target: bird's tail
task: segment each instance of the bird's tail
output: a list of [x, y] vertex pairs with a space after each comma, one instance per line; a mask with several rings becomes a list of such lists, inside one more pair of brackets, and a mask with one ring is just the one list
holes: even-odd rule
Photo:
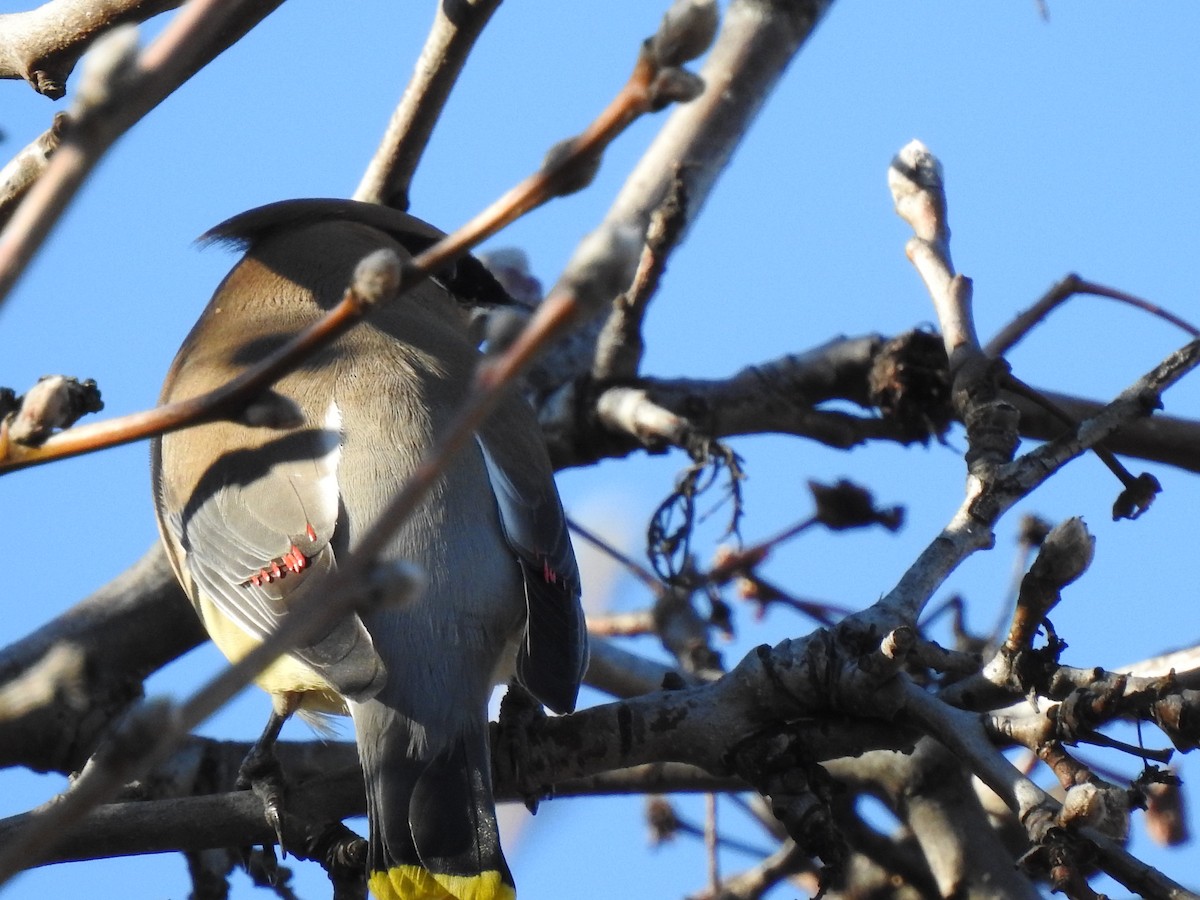
[[369, 826], [368, 876], [371, 893], [379, 900], [516, 900], [513, 880], [500, 848], [491, 783], [486, 731], [477, 727], [426, 753], [414, 753], [410, 729], [397, 714], [372, 701], [356, 709], [354, 717], [366, 784]]

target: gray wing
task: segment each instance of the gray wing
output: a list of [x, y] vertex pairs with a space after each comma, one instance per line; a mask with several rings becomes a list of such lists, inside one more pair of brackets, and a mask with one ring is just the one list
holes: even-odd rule
[[527, 609], [526, 633], [517, 658], [517, 675], [522, 684], [550, 709], [560, 713], [573, 711], [588, 657], [586, 625], [580, 602], [580, 578], [563, 511], [544, 451], [539, 447], [537, 456], [529, 457], [530, 446], [514, 446], [495, 437], [486, 426], [477, 437], [497, 504], [504, 535], [518, 562], [523, 576]]
[[[197, 587], [228, 620], [259, 641], [274, 630], [291, 609], [312, 592], [323, 591], [336, 568], [334, 541], [341, 503], [336, 475], [341, 435], [328, 428], [296, 431], [257, 448], [232, 451], [219, 457], [201, 479], [181, 511], [166, 519], [184, 552], [184, 564]], [[358, 700], [372, 695], [382, 684], [385, 670], [361, 619], [351, 614], [312, 643], [291, 652], [322, 675], [337, 692]]]

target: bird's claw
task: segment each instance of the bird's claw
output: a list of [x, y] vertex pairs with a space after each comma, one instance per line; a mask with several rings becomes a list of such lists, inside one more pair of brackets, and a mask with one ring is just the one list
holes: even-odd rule
[[282, 820], [286, 790], [286, 784], [282, 768], [274, 754], [270, 752], [260, 752], [255, 749], [242, 763], [235, 781], [235, 787], [239, 790], [251, 789], [259, 797], [263, 804], [265, 820], [275, 834], [281, 856], [286, 859], [287, 853], [284, 841]]
[[253, 784], [253, 790], [263, 802], [265, 819], [275, 834], [281, 857], [287, 859], [287, 852], [284, 842], [282, 821], [283, 809], [283, 781], [276, 782], [258, 781]]

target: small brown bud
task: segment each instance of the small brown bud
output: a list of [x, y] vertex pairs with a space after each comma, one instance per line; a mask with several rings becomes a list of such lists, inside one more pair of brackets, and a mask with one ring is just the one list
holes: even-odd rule
[[565, 196], [579, 191], [589, 186], [598, 171], [602, 158], [599, 153], [591, 153], [573, 158], [572, 154], [576, 151], [577, 138], [568, 138], [553, 145], [547, 153], [542, 164], [542, 170], [548, 178], [552, 179], [554, 196]]
[[660, 795], [651, 795], [646, 798], [646, 818], [650, 831], [649, 839], [651, 846], [656, 847], [673, 839], [679, 831], [680, 822], [673, 806], [666, 798]]
[[1161, 485], [1155, 477], [1148, 473], [1142, 473], [1133, 480], [1120, 494], [1114, 504], [1112, 514], [1114, 522], [1121, 519], [1136, 519], [1150, 507], [1157, 494], [1161, 492]]
[[715, 0], [676, 0], [666, 12], [657, 32], [651, 40], [651, 51], [660, 67], [676, 67], [691, 61], [706, 51], [713, 41], [719, 22], [719, 14]]
[[1145, 819], [1146, 829], [1151, 838], [1161, 846], [1178, 846], [1185, 843], [1189, 840], [1187, 817], [1185, 813], [1183, 792], [1178, 781], [1148, 785], [1145, 791], [1147, 809]]
[[684, 103], [693, 100], [703, 92], [705, 86], [703, 79], [681, 68], [664, 68], [658, 72], [649, 88], [652, 110], [658, 111], [673, 103]]
[[136, 68], [139, 36], [137, 26], [130, 22], [109, 29], [94, 41], [83, 59], [75, 94], [74, 113], [78, 115], [106, 107], [112, 103], [128, 85]]
[[1052, 527], [1049, 522], [1034, 514], [1027, 513], [1021, 517], [1018, 528], [1018, 542], [1028, 547], [1040, 547], [1050, 532]]
[[351, 289], [360, 302], [368, 306], [372, 306], [393, 299], [400, 285], [401, 273], [401, 264], [396, 252], [385, 248], [373, 252], [362, 259], [355, 268], [352, 278]]
[[816, 505], [815, 519], [830, 530], [843, 530], [879, 524], [891, 531], [897, 531], [903, 523], [904, 511], [902, 507], [876, 508], [871, 492], [843, 478], [833, 485], [824, 485], [811, 479], [808, 484]]

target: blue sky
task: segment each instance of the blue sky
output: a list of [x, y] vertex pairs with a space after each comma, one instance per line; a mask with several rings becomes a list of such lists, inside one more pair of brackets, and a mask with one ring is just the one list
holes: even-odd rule
[[[916, 136], [945, 164], [955, 263], [974, 280], [978, 327], [985, 338], [1070, 270], [1145, 297], [1195, 321], [1200, 318], [1195, 254], [1200, 245], [1200, 171], [1195, 164], [1200, 78], [1194, 55], [1200, 5], [1051, 0], [1047, 23], [1032, 2], [892, 1], [838, 4], [785, 76], [672, 264], [647, 324], [647, 374], [716, 377], [847, 334], [895, 333], [933, 320], [926, 293], [902, 253], [907, 229], [892, 212], [884, 175], [891, 155]], [[96, 378], [111, 416], [150, 406], [179, 342], [234, 258], [219, 249], [198, 252], [191, 240], [232, 213], [278, 199], [352, 193], [425, 36], [431, 4], [357, 0], [337, 5], [293, 0], [122, 139], [96, 173], [0, 313], [0, 383], [21, 391], [46, 372]], [[533, 169], [548, 146], [583, 127], [623, 82], [640, 39], [653, 31], [664, 5], [635, 0], [504, 3], [470, 63], [413, 185], [413, 212], [447, 229], [463, 221]], [[1010, 575], [1016, 517], [1026, 510], [1056, 520], [1082, 514], [1097, 537], [1096, 561], [1053, 617], [1073, 664], [1117, 666], [1200, 638], [1194, 521], [1200, 478], [1152, 465], [1165, 491], [1137, 523], [1108, 521], [1118, 485], [1094, 458], [1084, 458], [1034, 495], [1001, 524], [996, 551], [971, 559], [944, 587], [968, 597], [970, 624], [983, 630], [994, 621]], [[844, 455], [795, 439], [761, 437], [734, 442], [748, 464], [746, 538], [770, 536], [808, 512], [805, 480], [852, 477], [910, 513], [901, 534], [806, 535], [772, 557], [765, 571], [798, 593], [860, 607], [885, 593], [956, 508], [963, 489], [960, 433], [945, 448], [866, 447]], [[0, 541], [6, 566], [3, 641], [25, 634], [122, 570], [155, 540], [144, 445], [0, 478]], [[704, 885], [704, 850], [691, 840], [647, 851], [639, 799], [548, 802], [509, 853], [523, 898], [680, 897]], [[1167, 325], [1105, 300], [1082, 298], [1060, 311], [1012, 354], [1016, 374], [1036, 385], [1103, 398], [1118, 391], [1187, 339]], [[543, 283], [552, 282], [579, 239], [595, 226], [663, 117], [642, 120], [612, 148], [593, 187], [533, 214], [490, 244], [524, 248]], [[564, 473], [559, 480], [571, 513], [637, 552], [644, 524], [683, 461], [675, 454]], [[6, 890], [15, 899], [87, 890], [93, 897], [184, 898], [189, 886], [181, 857], [165, 856], [58, 867], [26, 874]], [[18, 82], [0, 84], [5, 158], [45, 128], [56, 107]], [[63, 779], [0, 771], [1, 814], [23, 811], [61, 789]], [[250, 690], [204, 729], [207, 734], [246, 738], [257, 733], [268, 708], [264, 696]], [[776, 611], [759, 623], [743, 610], [730, 664], [756, 644], [806, 632], [810, 626]], [[222, 662], [206, 647], [152, 680], [152, 691], [183, 697]], [[1194, 868], [1195, 849], [1163, 855], [1138, 834], [1133, 848], [1180, 878]], [[1200, 383], [1193, 378], [1165, 396], [1168, 413], [1200, 416]], [[618, 579], [605, 599], [618, 609], [645, 602], [635, 583]], [[295, 884], [303, 898], [327, 896], [322, 873], [302, 865]], [[680, 807], [698, 821], [703, 804], [688, 798]], [[233, 897], [256, 896], [238, 875]], [[728, 855], [722, 868], [733, 872], [745, 861]], [[1132, 761], [1104, 758], [1129, 774]], [[0, 0], [3, 13], [25, 5]]]

